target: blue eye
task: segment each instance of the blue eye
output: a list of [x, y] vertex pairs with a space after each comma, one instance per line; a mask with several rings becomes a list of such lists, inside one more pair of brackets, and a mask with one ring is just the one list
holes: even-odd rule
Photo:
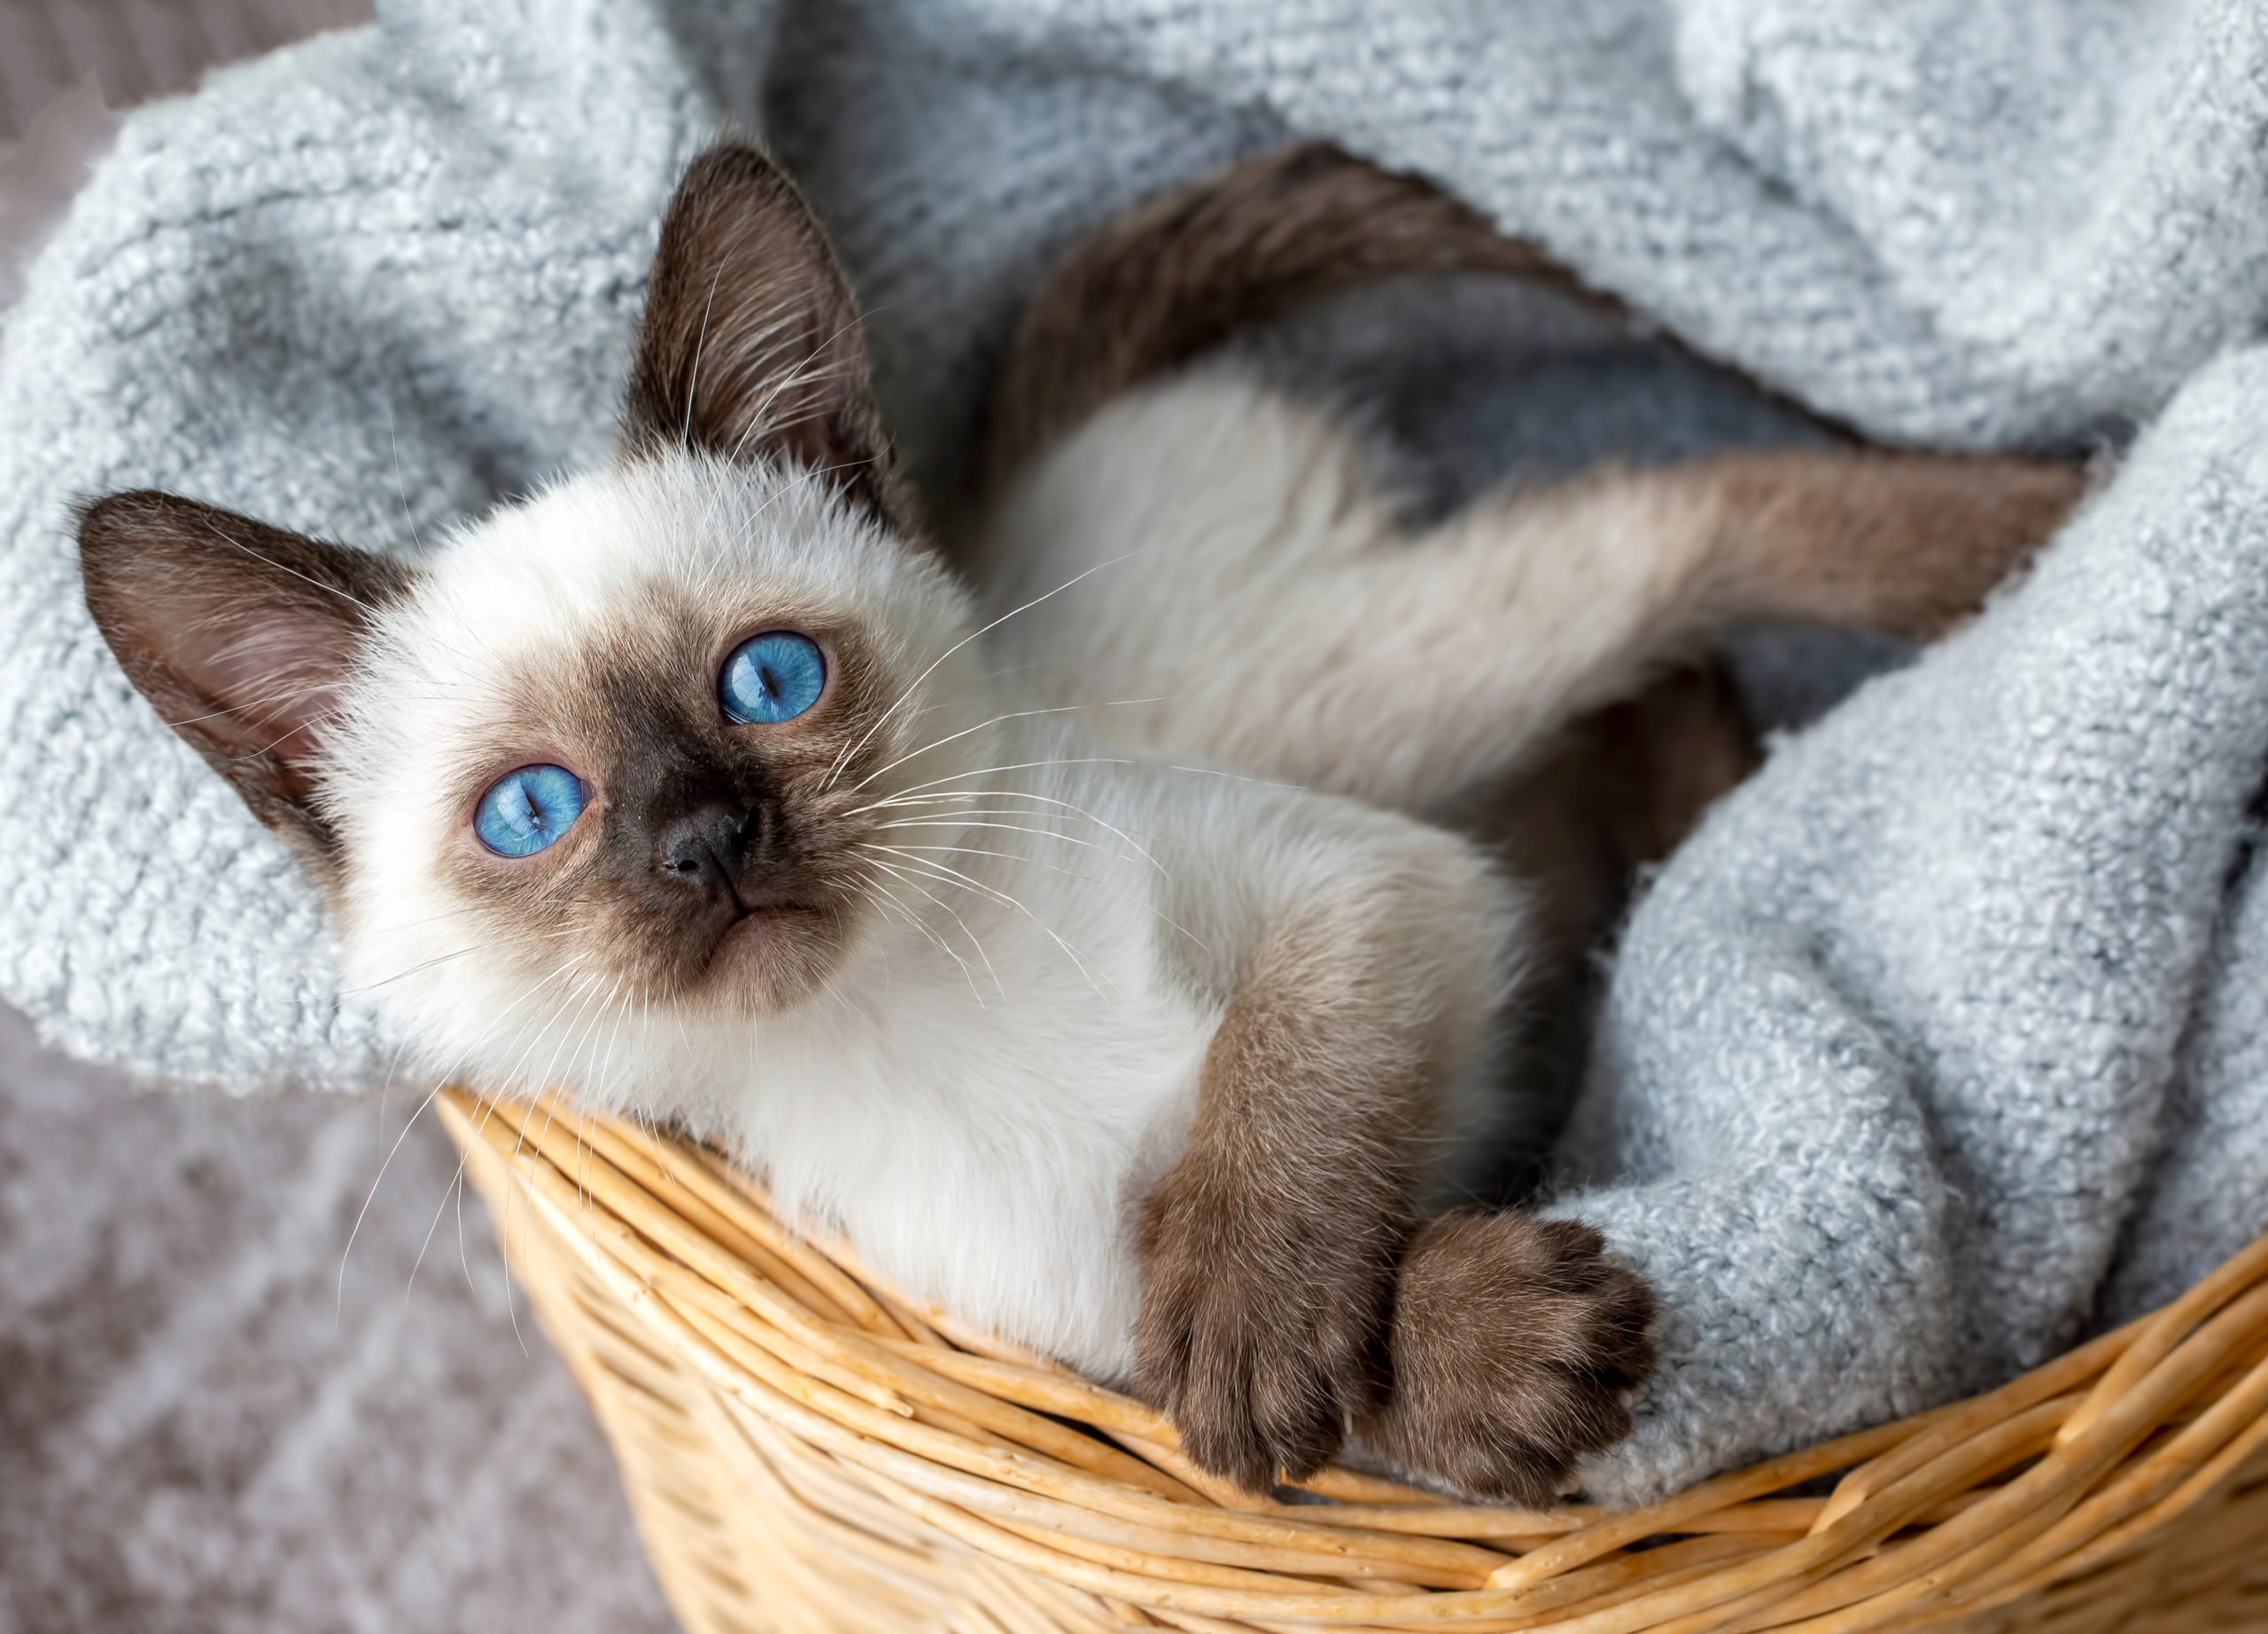
[[523, 857], [541, 851], [560, 838], [579, 816], [586, 803], [586, 789], [576, 774], [555, 764], [523, 766], [503, 775], [483, 794], [475, 814], [475, 830], [485, 847], [507, 857]]
[[719, 693], [727, 715], [738, 722], [757, 724], [781, 723], [803, 714], [816, 703], [824, 688], [827, 672], [824, 657], [816, 643], [804, 636], [785, 630], [757, 634], [736, 649], [725, 664], [719, 680]]

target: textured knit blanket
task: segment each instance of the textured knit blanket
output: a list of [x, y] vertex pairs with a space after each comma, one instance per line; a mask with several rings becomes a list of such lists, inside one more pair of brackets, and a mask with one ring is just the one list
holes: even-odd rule
[[2101, 495], [1985, 617], [1782, 745], [1653, 884], [1624, 937], [1558, 1206], [1600, 1224], [1662, 1292], [1665, 1363], [1632, 1441], [1588, 1472], [1593, 1492], [1619, 1501], [1982, 1387], [2171, 1293], [2268, 1223], [2268, 896], [2252, 848], [2268, 726], [2268, 357], [2245, 345], [2268, 309], [2268, 14], [2250, 0], [1613, 0], [1478, 7], [1459, 1], [821, 0], [782, 13], [686, 0], [403, 0], [371, 31], [319, 38], [140, 113], [31, 278], [0, 359], [0, 987], [66, 1047], [166, 1082], [358, 1088], [384, 1077], [399, 1046], [339, 984], [324, 920], [287, 856], [128, 687], [80, 609], [69, 508], [81, 494], [158, 485], [330, 535], [394, 549], [604, 448], [660, 208], [677, 168], [722, 121], [762, 129], [812, 192], [868, 305], [882, 389], [920, 473], [952, 472], [988, 364], [1049, 254], [1133, 200], [1239, 153], [1309, 134], [1429, 174], [1707, 353], [1878, 437], [1974, 447], [2132, 439]]

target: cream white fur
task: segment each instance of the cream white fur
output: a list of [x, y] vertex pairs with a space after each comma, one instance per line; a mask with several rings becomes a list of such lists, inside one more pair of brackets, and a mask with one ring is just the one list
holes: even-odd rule
[[1367, 453], [1340, 422], [1230, 368], [1177, 376], [1116, 399], [1050, 447], [1019, 478], [972, 544], [970, 564], [990, 605], [1005, 609], [1084, 572], [1092, 577], [1003, 627], [999, 642], [1036, 694], [1060, 705], [1165, 696], [1159, 704], [1091, 712], [1094, 729], [1138, 752], [1192, 756], [1421, 813], [1504, 773], [1561, 723], [1630, 691], [1643, 662], [1673, 646], [1719, 523], [1714, 508], [1673, 473], [1624, 473], [1609, 481], [1482, 501], [1413, 539], [1399, 523]]
[[[936, 562], [843, 508], [811, 480], [674, 455], [577, 478], [449, 539], [409, 599], [384, 611], [352, 680], [322, 778], [322, 803], [340, 829], [351, 973], [425, 1044], [428, 1071], [503, 1092], [564, 1085], [592, 1104], [717, 1139], [765, 1174], [783, 1203], [846, 1233], [877, 1268], [913, 1293], [1105, 1378], [1126, 1378], [1138, 1292], [1128, 1211], [1184, 1142], [1205, 1052], [1250, 948], [1321, 901], [1397, 950], [1381, 979], [1433, 1011], [1462, 1043], [1467, 1069], [1446, 1091], [1468, 1137], [1488, 1121], [1493, 1027], [1518, 949], [1518, 906], [1487, 859], [1456, 837], [1348, 801], [1120, 755], [1028, 693], [998, 643], [1047, 602], [974, 642], [969, 601]], [[580, 968], [571, 942], [501, 943], [453, 889], [440, 860], [465, 840], [465, 745], [511, 729], [503, 700], [529, 676], [574, 675], [573, 654], [691, 604], [737, 616], [817, 607], [853, 617], [872, 634], [906, 698], [885, 726], [893, 768], [873, 783], [902, 875], [881, 877], [891, 910], [873, 917], [819, 996], [785, 1014], [734, 1021], [664, 1012]]]

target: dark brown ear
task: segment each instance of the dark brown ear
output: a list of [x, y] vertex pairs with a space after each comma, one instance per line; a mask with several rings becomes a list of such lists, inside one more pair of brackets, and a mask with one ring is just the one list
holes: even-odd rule
[[664, 220], [624, 417], [625, 447], [633, 454], [680, 446], [738, 460], [762, 457], [819, 473], [844, 495], [903, 528], [912, 521], [872, 392], [856, 304], [816, 220], [786, 176], [758, 149], [728, 141], [696, 158], [676, 190]]
[[335, 868], [335, 836], [311, 805], [311, 766], [343, 681], [376, 610], [408, 588], [409, 572], [388, 558], [284, 532], [228, 511], [170, 494], [144, 491], [113, 495], [84, 507], [78, 525], [87, 608], [128, 676], [169, 724], [231, 782], [260, 819], [291, 844], [327, 884]]

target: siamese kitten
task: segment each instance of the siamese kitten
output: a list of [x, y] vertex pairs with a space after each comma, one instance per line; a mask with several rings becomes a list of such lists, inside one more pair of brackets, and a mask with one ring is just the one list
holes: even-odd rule
[[[1710, 800], [1753, 764], [1727, 699], [1683, 681], [1630, 703], [1653, 678], [1739, 625], [1768, 619], [1824, 623], [1926, 639], [1961, 619], [2061, 524], [2084, 490], [2081, 467], [2016, 458], [1887, 452], [1852, 445], [1730, 452], [1647, 470], [1598, 470], [1553, 484], [1511, 486], [1427, 525], [1405, 522], [1401, 494], [1355, 416], [1282, 389], [1252, 355], [1205, 355], [1239, 333], [1350, 285], [1403, 273], [1506, 274], [1550, 293], [1559, 323], [1596, 344], [1626, 343], [1633, 327], [1620, 309], [1420, 179], [1388, 174], [1327, 145], [1308, 145], [1253, 160], [1157, 200], [1075, 248], [1030, 306], [1005, 366], [993, 411], [983, 500], [955, 542], [990, 606], [1011, 607], [1087, 572], [1095, 587], [1052, 597], [1002, 627], [996, 642], [1040, 700], [1062, 706], [1155, 696], [1156, 704], [1087, 715], [1122, 750], [1206, 760], [1456, 823], [1534, 867], [1543, 919], [1564, 945], [1604, 929], [1620, 897], [1580, 836], [1598, 830], [1608, 870], [1666, 852]], [[1567, 723], [1618, 704], [1571, 745]]]
[[299, 856], [334, 903], [351, 969], [439, 1074], [503, 1093], [562, 1085], [591, 1106], [684, 1127], [764, 1172], [784, 1205], [831, 1223], [907, 1289], [1166, 1406], [1196, 1462], [1255, 1490], [1318, 1468], [1354, 1428], [1381, 1457], [1473, 1496], [1541, 1503], [1628, 1426], [1622, 1394], [1650, 1370], [1648, 1292], [1587, 1227], [1512, 1212], [1426, 1214], [1490, 1118], [1500, 1017], [1525, 945], [1521, 901], [1486, 853], [1449, 833], [1355, 801], [1124, 756], [1010, 684], [998, 642], [1028, 611], [984, 623], [913, 516], [871, 395], [855, 307], [820, 231], [785, 178], [753, 148], [725, 144], [694, 163], [665, 219], [615, 462], [494, 512], [414, 564], [293, 534], [180, 497], [133, 492], [90, 503], [79, 524], [88, 608], [131, 680]]

